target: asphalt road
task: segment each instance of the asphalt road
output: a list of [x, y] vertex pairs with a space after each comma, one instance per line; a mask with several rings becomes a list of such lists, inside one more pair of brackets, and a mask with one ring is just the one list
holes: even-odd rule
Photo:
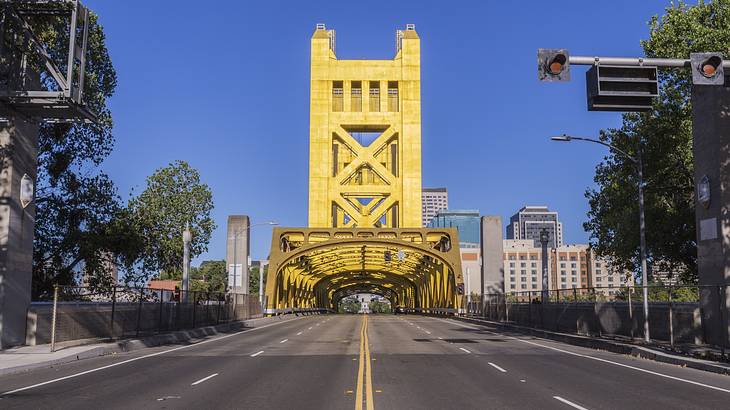
[[730, 408], [730, 377], [540, 339], [447, 319], [413, 316], [371, 315], [334, 315], [305, 317], [187, 345], [152, 348], [125, 354], [102, 357], [0, 378], [0, 408], [136, 408], [379, 409], [478, 409], [500, 408], [555, 409], [661, 409]]

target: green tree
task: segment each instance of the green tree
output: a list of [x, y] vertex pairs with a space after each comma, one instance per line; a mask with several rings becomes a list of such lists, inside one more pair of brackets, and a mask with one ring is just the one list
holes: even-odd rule
[[254, 295], [258, 295], [259, 289], [260, 267], [256, 266], [258, 267], [253, 267], [249, 269], [249, 294]]
[[[681, 270], [684, 282], [696, 282], [696, 240], [695, 233], [691, 101], [691, 74], [688, 69], [660, 70], [660, 95], [650, 112], [624, 114], [622, 127], [602, 131], [599, 138], [635, 156], [640, 152], [644, 163], [647, 240], [649, 263], [660, 261], [673, 270]], [[637, 173], [633, 163], [611, 151], [597, 167], [594, 180], [598, 188], [587, 190], [586, 195], [590, 205], [585, 229], [590, 232], [593, 245], [599, 254], [611, 257], [617, 266], [637, 272], [639, 267], [639, 243]], [[651, 17], [649, 38], [641, 42], [647, 57], [668, 58], [687, 58], [691, 52], [720, 51], [728, 59], [730, 46], [730, 0], [716, 0], [689, 5], [684, 2], [672, 3], [665, 11], [665, 15]]]
[[202, 262], [198, 268], [191, 268], [191, 289], [196, 291], [215, 292], [222, 293], [226, 291], [227, 279], [226, 264], [224, 260], [215, 260]]
[[392, 313], [391, 305], [389, 301], [382, 299], [384, 300], [372, 300], [369, 304], [369, 308], [372, 313]]
[[341, 299], [338, 305], [338, 313], [358, 313], [360, 310], [361, 304], [358, 298], [354, 295], [350, 296]]
[[134, 275], [127, 275], [130, 281], [146, 280], [149, 276], [158, 272], [174, 272], [182, 269], [183, 255], [182, 233], [187, 223], [192, 234], [190, 253], [192, 259], [206, 251], [215, 224], [211, 216], [213, 205], [212, 193], [209, 187], [201, 182], [199, 173], [185, 161], [177, 161], [157, 170], [147, 180], [147, 187], [140, 195], [130, 200], [129, 207], [132, 216], [134, 229], [143, 239], [142, 251], [139, 266], [141, 270]]
[[[38, 174], [36, 184], [36, 216], [33, 263], [33, 298], [39, 298], [51, 294], [53, 283], [72, 284], [85, 274], [92, 285], [110, 282], [104, 275], [110, 263], [126, 266], [132, 264], [137, 252], [135, 233], [129, 230], [128, 221], [113, 183], [99, 168], [113, 148], [112, 117], [107, 104], [117, 85], [116, 74], [108, 53], [103, 29], [94, 13], [90, 13], [90, 23], [84, 99], [89, 109], [97, 114], [98, 122], [94, 124], [44, 124], [40, 127], [38, 146]], [[49, 55], [63, 67], [68, 36], [61, 27], [62, 19], [56, 16], [39, 14], [27, 18], [37, 38], [48, 47]], [[16, 59], [25, 50], [12, 46], [13, 52], [7, 53], [4, 58]], [[31, 62], [40, 72], [41, 68], [38, 60], [31, 58]], [[10, 32], [19, 29], [8, 22], [6, 29]], [[49, 89], [49, 82], [41, 82], [44, 88]]]

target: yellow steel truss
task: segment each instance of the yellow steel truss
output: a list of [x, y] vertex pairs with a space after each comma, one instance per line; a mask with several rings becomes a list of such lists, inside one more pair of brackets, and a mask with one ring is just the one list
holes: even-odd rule
[[458, 248], [453, 245], [458, 243], [458, 234], [454, 228], [431, 229], [422, 228], [416, 229], [395, 228], [391, 229], [329, 228], [278, 228], [274, 230], [266, 288], [267, 309], [269, 313], [295, 308], [335, 308], [341, 298], [354, 293], [375, 293], [387, 297], [394, 306], [428, 309], [458, 309], [463, 292], [463, 281]]

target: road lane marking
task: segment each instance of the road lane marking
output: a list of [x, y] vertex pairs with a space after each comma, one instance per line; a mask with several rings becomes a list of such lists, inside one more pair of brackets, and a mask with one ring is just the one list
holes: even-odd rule
[[431, 332], [429, 331], [424, 331], [428, 334], [431, 334]]
[[443, 340], [443, 338], [442, 337], [438, 337], [439, 340]]
[[199, 380], [192, 383], [191, 386], [194, 386], [201, 383], [206, 381], [212, 378], [217, 376], [220, 373], [215, 373], [213, 374], [212, 374]]
[[298, 336], [302, 334], [303, 332], [301, 332], [301, 331], [296, 334]]
[[312, 328], [311, 325], [308, 329], [309, 330], [313, 329]]
[[488, 364], [501, 372], [506, 373], [507, 371], [501, 367], [491, 362], [488, 362]]
[[148, 358], [153, 357], [180, 350], [186, 349], [213, 342], [218, 341], [246, 333], [252, 332], [291, 321], [300, 319], [299, 317], [288, 320], [269, 324], [257, 328], [247, 329], [234, 333], [212, 339], [205, 340], [195, 343], [177, 347], [163, 351], [141, 356], [115, 363], [69, 375], [39, 383], [5, 392], [0, 394], [0, 397], [32, 389], [53, 383], [81, 376], [125, 364]]
[[559, 396], [553, 396], [553, 398], [570, 406], [577, 409], [582, 410], [589, 410], [577, 404], [567, 400]]
[[462, 347], [459, 348], [459, 349], [467, 353], [471, 353], [469, 350]]
[[[593, 360], [646, 373], [665, 378], [690, 384], [727, 393], [730, 393], [730, 389], [726, 389], [698, 382], [645, 369], [601, 358], [574, 352], [530, 341], [507, 335], [494, 332], [485, 329], [481, 325], [481, 330], [491, 334], [503, 337], [524, 343], [545, 348], [548, 349], [575, 356]], [[461, 323], [435, 318], [438, 320], [457, 325], [466, 328], [479, 330], [480, 328], [476, 327], [463, 325]]]
[[[374, 410], [374, 406], [372, 382], [372, 373], [371, 360], [369, 346], [369, 342], [367, 330], [368, 326], [368, 315], [364, 315], [360, 335], [360, 351], [357, 382], [355, 402], [355, 410], [362, 410], [364, 400], [366, 410]], [[363, 381], [366, 386], [363, 392]]]
[[255, 357], [265, 352], [262, 350], [250, 355], [251, 357]]
[[281, 343], [279, 344], [287, 342], [289, 339], [285, 339], [283, 340], [282, 340], [278, 343]]

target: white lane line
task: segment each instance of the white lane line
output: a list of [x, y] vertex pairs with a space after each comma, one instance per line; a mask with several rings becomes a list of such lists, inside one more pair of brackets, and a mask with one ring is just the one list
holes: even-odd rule
[[438, 337], [439, 340], [443, 340], [443, 338], [442, 337]]
[[265, 352], [262, 350], [250, 355], [251, 357], [255, 357]]
[[506, 373], [507, 371], [501, 367], [491, 362], [488, 362], [488, 364], [501, 372]]
[[425, 332], [428, 334], [431, 334], [431, 332], [426, 330]]
[[301, 332], [301, 331], [296, 334], [298, 336], [302, 334], [303, 332]]
[[582, 410], [589, 410], [577, 404], [567, 400], [561, 397], [557, 396], [553, 396], [553, 398], [570, 406], [577, 409]]
[[471, 353], [469, 350], [462, 347], [459, 348], [459, 349], [467, 353]]
[[312, 328], [311, 325], [308, 329], [309, 330], [313, 329]]
[[191, 386], [194, 386], [203, 382], [217, 376], [220, 373], [215, 373], [213, 374], [212, 374], [199, 380], [192, 383]]
[[[526, 340], [520, 339], [519, 338], [498, 333], [487, 330], [482, 327], [481, 330], [494, 335], [504, 337], [524, 343], [545, 348], [548, 349], [575, 356], [593, 360], [646, 373], [665, 378], [690, 384], [727, 393], [730, 393], [730, 389], [722, 388], [694, 381], [657, 372], [629, 365], [601, 358], [557, 348]], [[466, 328], [477, 330], [481, 328], [463, 325], [455, 321], [449, 321], [437, 318], [435, 319]]]
[[157, 356], [176, 351], [190, 348], [212, 342], [218, 341], [246, 333], [248, 333], [287, 322], [300, 319], [301, 318], [297, 318], [279, 322], [273, 323], [256, 328], [243, 330], [238, 332], [212, 339], [205, 340], [192, 344], [177, 347], [163, 351], [141, 356], [115, 363], [58, 378], [28, 386], [1, 393], [0, 392], [0, 397], [28, 390], [61, 381], [92, 373], [125, 364], [144, 359]]
[[283, 343], [287, 342], [288, 340], [289, 339], [284, 339], [279, 342], [280, 344]]

